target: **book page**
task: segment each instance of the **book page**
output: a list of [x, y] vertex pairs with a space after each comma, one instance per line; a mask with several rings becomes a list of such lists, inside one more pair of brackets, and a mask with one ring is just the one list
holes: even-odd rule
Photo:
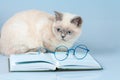
[[82, 60], [78, 60], [73, 56], [75, 55], [70, 54], [66, 60], [62, 61], [57, 60], [57, 64], [56, 64], [58, 68], [63, 69], [96, 69], [103, 68], [99, 65], [98, 61], [97, 63], [96, 61], [90, 54], [86, 54], [88, 55], [83, 59]]
[[55, 63], [56, 62], [52, 60], [51, 55], [46, 53], [47, 54], [40, 53], [42, 54], [36, 54], [38, 52], [32, 52], [35, 53], [35, 54], [23, 54], [15, 55], [11, 55], [9, 59], [10, 61], [10, 70], [13, 71], [31, 71], [46, 70], [55, 70], [56, 68]]

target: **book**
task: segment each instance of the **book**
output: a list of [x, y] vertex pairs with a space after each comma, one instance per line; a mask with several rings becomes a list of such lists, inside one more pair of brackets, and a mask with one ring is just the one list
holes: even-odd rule
[[[39, 54], [36, 52], [30, 52], [32, 53], [24, 54], [19, 54], [11, 55], [9, 58], [9, 70], [12, 71], [55, 71], [64, 70], [62, 71], [67, 70], [94, 70], [98, 69], [98, 70], [102, 69], [102, 66], [89, 54], [87, 54], [85, 58], [80, 60], [77, 60], [72, 54], [68, 56], [68, 58], [62, 61], [57, 60], [54, 55], [55, 54], [47, 53], [43, 53]], [[62, 51], [61, 54], [63, 53]]]

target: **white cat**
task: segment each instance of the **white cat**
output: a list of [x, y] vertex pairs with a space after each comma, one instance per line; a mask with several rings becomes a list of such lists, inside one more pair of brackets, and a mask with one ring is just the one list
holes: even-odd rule
[[0, 52], [5, 54], [8, 55], [13, 54], [24, 53], [30, 51], [36, 51], [39, 47], [43, 47], [49, 50], [54, 51], [56, 47], [61, 46], [59, 45], [64, 45], [69, 48], [70, 47], [72, 46], [75, 41], [79, 36], [81, 33], [81, 27], [82, 21], [81, 17], [68, 13], [64, 13], [56, 12], [55, 10], [55, 16], [47, 13], [35, 10], [28, 10], [30, 11], [26, 11], [18, 13], [7, 21], [3, 26], [1, 31], [0, 44]]

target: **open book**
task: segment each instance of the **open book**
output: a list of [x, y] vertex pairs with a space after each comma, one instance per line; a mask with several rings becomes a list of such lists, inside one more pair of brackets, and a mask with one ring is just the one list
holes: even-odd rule
[[72, 54], [70, 55], [69, 56], [66, 60], [62, 61], [57, 60], [54, 55], [54, 54], [49, 53], [45, 53], [37, 54], [37, 52], [31, 52], [34, 54], [23, 54], [11, 55], [9, 58], [9, 67], [10, 71], [46, 71], [53, 70], [51, 71], [62, 70], [87, 70], [102, 69], [101, 65], [89, 54], [87, 54], [87, 55], [84, 59], [80, 60], [77, 60]]

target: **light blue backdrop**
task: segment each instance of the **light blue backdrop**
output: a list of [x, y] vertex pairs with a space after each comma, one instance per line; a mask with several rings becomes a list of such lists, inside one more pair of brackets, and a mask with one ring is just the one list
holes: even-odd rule
[[25, 10], [34, 9], [36, 9], [51, 13], [52, 14], [54, 13], [52, 12], [56, 10], [58, 11], [74, 13], [80, 15], [83, 19], [83, 31], [82, 35], [78, 41], [85, 44], [94, 52], [98, 51], [102, 53], [102, 51], [115, 51], [120, 49], [120, 8], [120, 1], [118, 0], [0, 0], [0, 27], [2, 27], [3, 23], [10, 17], [17, 12]]

